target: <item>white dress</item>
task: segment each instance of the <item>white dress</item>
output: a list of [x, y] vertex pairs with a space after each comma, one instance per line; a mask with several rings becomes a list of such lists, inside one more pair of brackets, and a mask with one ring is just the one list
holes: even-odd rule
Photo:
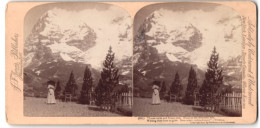
[[153, 90], [152, 100], [152, 104], [160, 104], [159, 90], [159, 87], [157, 85], [153, 85], [153, 88], [154, 92]]
[[54, 89], [56, 88], [52, 85], [48, 85], [48, 89], [47, 102], [49, 104], [55, 104], [56, 103]]

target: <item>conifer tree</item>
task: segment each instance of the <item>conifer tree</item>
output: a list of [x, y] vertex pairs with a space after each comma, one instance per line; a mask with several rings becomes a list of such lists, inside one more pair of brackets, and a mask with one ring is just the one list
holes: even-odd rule
[[96, 89], [95, 88], [96, 98], [97, 105], [108, 104], [112, 104], [113, 100], [113, 96], [112, 92], [115, 86], [119, 84], [119, 79], [118, 70], [114, 64], [114, 55], [115, 55], [112, 50], [112, 48], [110, 45], [108, 52], [106, 56], [106, 58], [103, 64], [103, 69], [101, 72], [101, 77], [99, 81], [99, 83]]
[[210, 86], [207, 84], [206, 80], [204, 80], [201, 87], [199, 91], [200, 96], [199, 101], [201, 106], [203, 106], [208, 105], [208, 104], [210, 101], [210, 92], [209, 94], [210, 90]]
[[198, 87], [197, 84], [197, 78], [196, 78], [197, 76], [195, 70], [194, 71], [193, 67], [191, 67], [189, 72], [188, 83], [185, 94], [185, 98], [184, 103], [186, 104], [190, 104], [188, 105], [194, 104], [194, 92], [197, 87]]
[[166, 92], [166, 88], [165, 81], [164, 82], [163, 80], [162, 85], [160, 92], [160, 98], [163, 99], [164, 99], [164, 96]]
[[106, 94], [107, 86], [103, 86], [105, 85], [103, 84], [101, 79], [100, 79], [96, 88], [95, 89], [95, 103], [98, 107], [99, 106], [105, 103], [106, 98]]
[[77, 86], [74, 76], [73, 71], [70, 73], [70, 75], [69, 79], [67, 83], [64, 91], [70, 93], [70, 94], [75, 95], [76, 94]]
[[[212, 109], [210, 110], [213, 110], [215, 105], [218, 104], [217, 101], [220, 101], [216, 99], [215, 94], [217, 90], [221, 85], [223, 82], [223, 78], [222, 71], [223, 70], [219, 69], [218, 64], [219, 54], [217, 52], [215, 46], [214, 48], [211, 55], [210, 60], [208, 63], [208, 69], [206, 70], [205, 77], [205, 83], [204, 88], [201, 89], [201, 94], [199, 95], [203, 95], [200, 97], [207, 96], [208, 96], [209, 100], [206, 100], [205, 106], [206, 105], [210, 105]], [[202, 94], [205, 93], [207, 94]]]
[[85, 104], [89, 104], [89, 96], [90, 90], [93, 86], [93, 80], [91, 72], [89, 68], [88, 67], [87, 65], [84, 72], [83, 83], [81, 93], [79, 100], [80, 103]]
[[60, 95], [61, 89], [60, 85], [60, 81], [58, 81], [56, 85], [55, 92], [55, 97], [58, 97]]
[[181, 85], [179, 76], [178, 71], [175, 75], [175, 77], [170, 89], [170, 93], [171, 93], [179, 97], [180, 95], [181, 97], [181, 92], [183, 88], [182, 89], [182, 85]]

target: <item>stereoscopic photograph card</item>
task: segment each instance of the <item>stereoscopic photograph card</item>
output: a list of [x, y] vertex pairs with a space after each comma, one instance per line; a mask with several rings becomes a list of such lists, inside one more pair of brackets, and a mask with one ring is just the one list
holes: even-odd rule
[[10, 2], [6, 6], [6, 121], [11, 124], [250, 124], [255, 122], [257, 118], [257, 41], [256, 35], [257, 29], [256, 7], [255, 3], [247, 1], [212, 2], [202, 2]]

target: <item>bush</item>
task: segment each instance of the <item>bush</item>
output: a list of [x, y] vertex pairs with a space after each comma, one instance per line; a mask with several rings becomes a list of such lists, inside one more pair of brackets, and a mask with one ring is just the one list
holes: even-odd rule
[[87, 95], [81, 94], [78, 100], [79, 103], [82, 104], [89, 104], [89, 97]]
[[169, 102], [170, 98], [170, 97], [167, 93], [164, 98], [165, 98], [165, 100]]
[[184, 104], [189, 105], [193, 105], [194, 104], [194, 100], [192, 99], [184, 98], [183, 101]]
[[77, 102], [79, 98], [76, 94], [74, 97], [73, 95], [71, 100], [73, 101], [71, 102]]

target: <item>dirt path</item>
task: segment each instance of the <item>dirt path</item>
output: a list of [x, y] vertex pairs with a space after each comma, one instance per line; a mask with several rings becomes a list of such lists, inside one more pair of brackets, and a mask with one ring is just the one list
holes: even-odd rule
[[151, 105], [151, 99], [145, 98], [134, 98], [134, 102], [133, 113], [134, 116], [163, 116], [182, 117], [217, 117], [224, 116], [216, 113], [200, 111], [199, 107], [195, 107], [191, 105], [185, 105], [180, 103], [174, 102], [171, 103], [163, 101], [162, 102], [160, 105]]
[[89, 105], [85, 105], [77, 104], [74, 102], [65, 102], [57, 101], [57, 103], [53, 105], [49, 105], [45, 103], [46, 101], [47, 100], [43, 98], [39, 98], [25, 97], [24, 104], [24, 115], [26, 116], [45, 117], [61, 117], [66, 116], [64, 117], [69, 117], [76, 116], [74, 117], [84, 116], [88, 117], [89, 116], [95, 116], [93, 117], [102, 116], [120, 116], [118, 114], [106, 111], [98, 111], [95, 107], [91, 107], [90, 109]]

